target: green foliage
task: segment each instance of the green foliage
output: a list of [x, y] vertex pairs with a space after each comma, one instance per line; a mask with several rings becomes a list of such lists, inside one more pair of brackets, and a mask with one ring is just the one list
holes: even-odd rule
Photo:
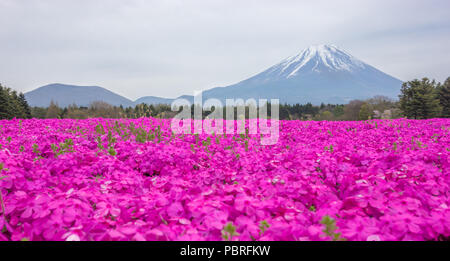
[[108, 153], [112, 156], [116, 156], [117, 154], [117, 153], [113, 146], [109, 146], [108, 151]]
[[329, 120], [333, 120], [334, 116], [333, 113], [327, 110], [325, 110], [321, 112], [320, 111], [319, 115], [314, 118], [316, 120], [324, 121]]
[[264, 220], [260, 222], [259, 227], [260, 231], [260, 235], [262, 235], [269, 227], [270, 229], [270, 224], [265, 220]]
[[336, 230], [339, 228], [336, 226], [336, 222], [334, 219], [327, 215], [326, 215], [322, 218], [321, 222], [325, 227], [323, 231], [324, 233], [324, 237], [329, 237], [331, 240], [336, 241], [343, 241], [347, 239], [345, 239], [341, 237], [341, 233], [337, 233]]
[[102, 143], [102, 139], [101, 136], [99, 136], [96, 138], [97, 144], [97, 146], [99, 150], [104, 150], [105, 148]]
[[140, 128], [137, 128], [135, 134], [136, 132], [135, 137], [136, 142], [140, 143], [144, 143], [147, 142], [147, 133], [144, 129]]
[[108, 144], [112, 144], [116, 143], [117, 139], [116, 138], [111, 135], [113, 135], [112, 131], [108, 131], [108, 132], [107, 138]]
[[220, 143], [220, 136], [216, 136], [215, 141], [215, 142], [218, 146]]
[[[102, 137], [106, 132], [106, 131], [103, 126], [104, 125], [99, 124], [95, 127], [97, 135], [98, 134], [100, 135], [96, 137], [97, 142], [97, 146], [99, 150], [103, 150], [107, 149], [108, 154], [112, 156], [116, 156], [117, 155], [117, 151], [115, 150], [114, 145], [117, 141], [117, 138], [113, 136], [113, 132], [115, 132], [122, 136], [125, 139], [127, 136], [126, 131], [122, 132], [122, 131], [125, 127], [121, 125], [116, 121], [114, 126], [112, 128], [108, 128], [107, 131], [107, 141], [106, 139], [107, 144], [107, 148], [105, 148], [105, 146], [103, 142]], [[135, 132], [136, 130], [133, 124], [133, 126], [129, 127]]]
[[100, 124], [96, 125], [95, 129], [97, 134], [102, 135], [106, 134], [105, 133], [105, 131], [103, 125], [99, 123]]
[[359, 113], [359, 120], [367, 120], [372, 119], [373, 115], [373, 110], [369, 104], [365, 103], [361, 106]]
[[441, 116], [445, 118], [450, 118], [450, 77], [448, 77], [444, 83], [443, 85], [439, 85], [438, 90], [438, 94], [439, 102], [442, 108], [442, 112]]
[[222, 231], [222, 237], [224, 240], [231, 241], [233, 236], [237, 236], [240, 234], [236, 232], [236, 228], [231, 221], [224, 226], [224, 227]]
[[64, 143], [60, 143], [59, 147], [55, 144], [51, 144], [51, 147], [55, 155], [55, 157], [59, 157], [57, 156], [67, 153], [73, 152], [73, 146], [74, 144], [72, 139], [66, 139]]
[[[4, 214], [5, 212], [5, 207], [2, 194], [1, 189], [0, 191], [0, 204], [1, 210], [2, 212], [0, 213]], [[3, 163], [0, 163], [0, 173], [5, 170], [4, 167]], [[1, 180], [7, 177], [8, 176], [0, 176], [0, 180]]]
[[435, 81], [431, 81], [427, 78], [424, 78], [420, 81], [416, 79], [412, 81], [407, 82], [403, 84], [401, 89], [400, 100], [400, 108], [403, 112], [406, 117], [414, 119], [425, 119], [429, 118], [438, 117], [442, 109], [438, 95], [437, 85]]
[[34, 154], [40, 155], [41, 151], [40, 153], [39, 148], [37, 144], [33, 144], [32, 147], [33, 153], [36, 153]]
[[31, 118], [31, 111], [23, 93], [19, 93], [19, 94], [15, 91], [9, 88], [3, 87], [0, 83], [0, 119], [25, 118], [23, 119]]
[[[4, 172], [2, 171], [6, 171], [9, 170], [4, 168], [4, 163], [0, 163], [0, 173]], [[5, 178], [8, 176], [2, 176], [1, 175], [0, 180]]]

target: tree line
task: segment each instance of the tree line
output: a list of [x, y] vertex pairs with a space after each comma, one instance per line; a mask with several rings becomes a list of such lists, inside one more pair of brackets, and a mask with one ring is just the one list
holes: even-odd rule
[[[359, 100], [354, 100], [345, 105], [339, 104], [323, 104], [317, 106], [310, 103], [304, 104], [279, 104], [279, 118], [282, 120], [364, 120], [376, 118], [383, 118], [382, 112], [378, 115], [372, 112], [376, 108], [383, 112], [390, 109], [395, 112], [384, 118], [398, 118], [403, 116], [396, 110], [397, 103], [386, 97], [382, 96], [378, 96], [371, 99], [363, 101]], [[100, 117], [105, 118], [128, 118], [132, 119], [145, 117], [164, 118], [172, 118], [182, 110], [172, 111], [171, 105], [165, 104], [152, 105], [144, 104], [139, 104], [133, 107], [113, 106], [107, 103], [100, 101], [95, 101], [88, 107], [72, 105], [61, 109], [55, 102], [51, 102], [48, 108], [36, 107], [31, 107], [31, 113], [33, 118], [46, 119], [63, 119], [67, 118], [72, 119], [83, 119]], [[194, 114], [196, 110], [201, 111], [203, 119], [207, 118], [212, 111], [221, 110], [224, 118], [226, 117], [228, 111], [234, 111], [234, 120], [239, 119], [237, 107], [232, 107], [212, 108], [209, 110], [202, 110], [200, 105], [191, 105], [188, 109], [191, 113], [191, 118], [194, 118]], [[244, 106], [244, 118], [250, 118], [252, 114], [249, 112], [256, 110], [259, 116], [260, 108], [256, 108], [249, 106]], [[269, 103], [264, 106], [269, 118], [271, 114], [271, 104]]]
[[[345, 104], [322, 104], [318, 106], [310, 104], [279, 104], [279, 119], [284, 120], [349, 120], [390, 119], [405, 117], [412, 119], [423, 119], [440, 117], [445, 118], [450, 118], [450, 76], [443, 84], [424, 77], [421, 81], [417, 79], [403, 83], [398, 102], [383, 95], [364, 100], [353, 100]], [[94, 102], [87, 107], [74, 105], [63, 108], [59, 107], [57, 103], [52, 101], [48, 108], [36, 107], [29, 107], [24, 95], [13, 90], [0, 85], [0, 119], [25, 118], [55, 118], [62, 119], [66, 118], [77, 119], [82, 119], [99, 117], [108, 118], [139, 118], [143, 117], [170, 118], [174, 117], [178, 112], [172, 111], [171, 106], [167, 104], [149, 105], [144, 103], [131, 107], [114, 106], [101, 101]], [[245, 115], [248, 119], [252, 108], [245, 106]], [[201, 117], [205, 118], [212, 112], [203, 110]], [[194, 117], [195, 105], [191, 105], [191, 116]], [[226, 118], [226, 110], [231, 108], [224, 107], [222, 115]], [[269, 115], [271, 106], [267, 103], [266, 108]], [[237, 108], [234, 108], [235, 114], [237, 120]]]
[[443, 84], [432, 81], [427, 78], [423, 78], [422, 80], [415, 80], [404, 83], [401, 90], [400, 100], [399, 102], [400, 108], [405, 116], [412, 119], [423, 119], [439, 117], [447, 118], [450, 117], [450, 78], [449, 76]]
[[0, 84], [0, 119], [5, 119], [22, 118], [27, 119], [32, 117], [31, 110], [27, 102], [23, 93], [18, 93], [10, 88], [5, 87]]

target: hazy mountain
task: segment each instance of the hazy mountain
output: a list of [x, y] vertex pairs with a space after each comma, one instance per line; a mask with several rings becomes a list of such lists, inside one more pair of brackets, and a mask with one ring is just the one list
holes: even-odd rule
[[[30, 106], [47, 107], [53, 99], [60, 107], [66, 107], [73, 104], [80, 106], [89, 106], [94, 101], [103, 101], [112, 105], [128, 107], [143, 103], [150, 104], [171, 104], [175, 99], [155, 97], [156, 96], [148, 96], [142, 97], [134, 101], [128, 99], [122, 96], [112, 92], [104, 88], [96, 86], [79, 86], [63, 84], [52, 84], [40, 87], [32, 91], [25, 93], [25, 96]], [[188, 95], [184, 95], [179, 97], [180, 98], [186, 99], [193, 104], [193, 97]]]
[[[327, 103], [346, 103], [353, 99], [363, 99], [370, 98], [376, 95], [382, 95], [397, 99], [401, 86], [401, 81], [359, 60], [343, 50], [333, 45], [318, 45], [309, 47], [298, 54], [288, 58], [260, 73], [250, 78], [230, 86], [213, 88], [203, 92], [203, 101], [209, 98], [216, 98], [221, 100], [225, 106], [225, 98], [241, 98], [245, 100], [250, 98], [261, 99], [279, 99], [281, 103], [299, 103], [303, 104], [310, 102], [314, 104]], [[31, 106], [48, 106], [51, 100], [56, 101], [62, 108], [74, 103], [80, 106], [87, 106], [94, 101], [101, 100], [113, 105], [133, 106], [140, 103], [155, 104], [171, 104], [175, 99], [146, 96], [133, 101], [98, 86], [78, 86], [58, 84], [51, 84], [32, 91], [25, 94], [26, 98]], [[193, 97], [188, 95], [179, 96], [193, 103]]]
[[95, 86], [79, 86], [60, 84], [51, 84], [36, 89], [32, 91], [25, 93], [25, 96], [30, 106], [47, 107], [51, 101], [57, 102], [60, 107], [66, 107], [73, 104], [80, 106], [87, 106], [94, 101], [103, 101], [115, 106], [123, 105], [124, 107], [133, 106], [133, 101], [119, 95], [101, 87]]
[[222, 100], [226, 98], [241, 98], [245, 99], [252, 98], [258, 99], [263, 98], [279, 98], [281, 103], [305, 103], [310, 102], [314, 104], [327, 103], [345, 103], [353, 99], [363, 99], [372, 97], [376, 95], [384, 95], [396, 99], [401, 90], [401, 81], [372, 67], [333, 45], [320, 45], [309, 47], [298, 54], [288, 58], [260, 73], [248, 79], [227, 87], [219, 87], [208, 90], [203, 93], [203, 99], [212, 98], [218, 98]]
[[134, 104], [139, 104], [143, 103], [150, 104], [171, 104], [174, 99], [167, 98], [163, 98], [152, 96], [147, 96], [139, 98], [135, 102], [134, 100]]
[[194, 102], [194, 97], [189, 95], [182, 95], [177, 98], [173, 99], [169, 98], [163, 98], [152, 96], [148, 96], [137, 99], [134, 103], [135, 105], [143, 103], [156, 105], [161, 104], [166, 104], [171, 105], [173, 101], [182, 99], [186, 100], [191, 104], [195, 103]]

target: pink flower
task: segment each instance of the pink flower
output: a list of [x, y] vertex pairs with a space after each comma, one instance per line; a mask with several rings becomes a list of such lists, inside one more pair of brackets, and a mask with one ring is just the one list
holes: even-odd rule
[[[260, 135], [241, 136], [237, 135], [172, 135], [169, 119], [99, 119], [80, 120], [36, 120], [0, 120], [0, 161], [2, 165], [0, 185], [5, 212], [0, 214], [0, 240], [194, 240], [223, 240], [222, 231], [230, 222], [237, 231], [231, 240], [328, 240], [337, 234], [348, 240], [437, 240], [450, 237], [450, 213], [448, 195], [450, 184], [450, 158], [447, 146], [450, 142], [448, 133], [449, 119], [409, 120], [405, 119], [347, 122], [281, 121], [279, 143], [269, 146], [260, 146]], [[324, 237], [325, 225], [320, 222], [325, 215], [332, 217], [328, 222], [330, 236]]]
[[184, 209], [181, 203], [177, 202], [173, 203], [167, 208], [167, 214], [172, 218], [177, 218], [183, 215]]

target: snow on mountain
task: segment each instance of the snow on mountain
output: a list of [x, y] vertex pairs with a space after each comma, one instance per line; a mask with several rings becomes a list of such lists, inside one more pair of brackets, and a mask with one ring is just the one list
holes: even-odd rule
[[298, 54], [285, 59], [261, 73], [231, 86], [214, 88], [203, 93], [206, 98], [217, 98], [223, 101], [227, 98], [256, 98], [278, 99], [283, 103], [305, 103], [310, 102], [314, 104], [327, 103], [345, 103], [353, 99], [363, 99], [372, 97], [376, 95], [384, 95], [396, 99], [401, 87], [401, 81], [380, 71], [356, 58], [347, 52], [333, 45], [316, 45], [305, 49]]
[[[347, 52], [333, 45], [317, 45], [305, 49], [298, 54], [287, 58], [257, 75], [233, 85], [210, 89], [203, 92], [203, 101], [209, 98], [215, 98], [221, 100], [224, 105], [227, 98], [236, 99], [241, 98], [245, 100], [250, 98], [259, 99], [279, 99], [281, 103], [294, 104], [298, 103], [303, 104], [310, 102], [314, 104], [327, 103], [339, 103], [343, 104], [353, 99], [363, 99], [370, 98], [376, 95], [382, 95], [397, 99], [402, 82], [391, 76], [382, 72], [354, 57]], [[154, 104], [163, 103], [171, 103], [174, 99], [161, 98], [150, 96], [133, 101], [100, 87], [92, 86], [88, 87], [57, 84], [47, 85], [25, 94], [26, 98], [32, 106], [48, 106], [51, 100], [58, 102], [60, 106], [67, 106], [73, 103], [84, 106], [89, 105], [92, 101], [101, 100], [114, 105], [133, 106], [140, 103]], [[193, 102], [193, 96], [184, 95], [179, 97]]]
[[319, 45], [317, 46], [312, 46], [304, 50], [299, 54], [288, 58], [281, 62], [277, 68], [282, 67], [279, 74], [284, 74], [288, 78], [296, 75], [297, 72], [308, 64], [313, 64], [312, 71], [321, 71], [318, 67], [321, 62], [327, 69], [337, 71], [341, 70], [352, 71], [365, 68], [364, 63], [355, 58], [349, 54], [333, 45]]

